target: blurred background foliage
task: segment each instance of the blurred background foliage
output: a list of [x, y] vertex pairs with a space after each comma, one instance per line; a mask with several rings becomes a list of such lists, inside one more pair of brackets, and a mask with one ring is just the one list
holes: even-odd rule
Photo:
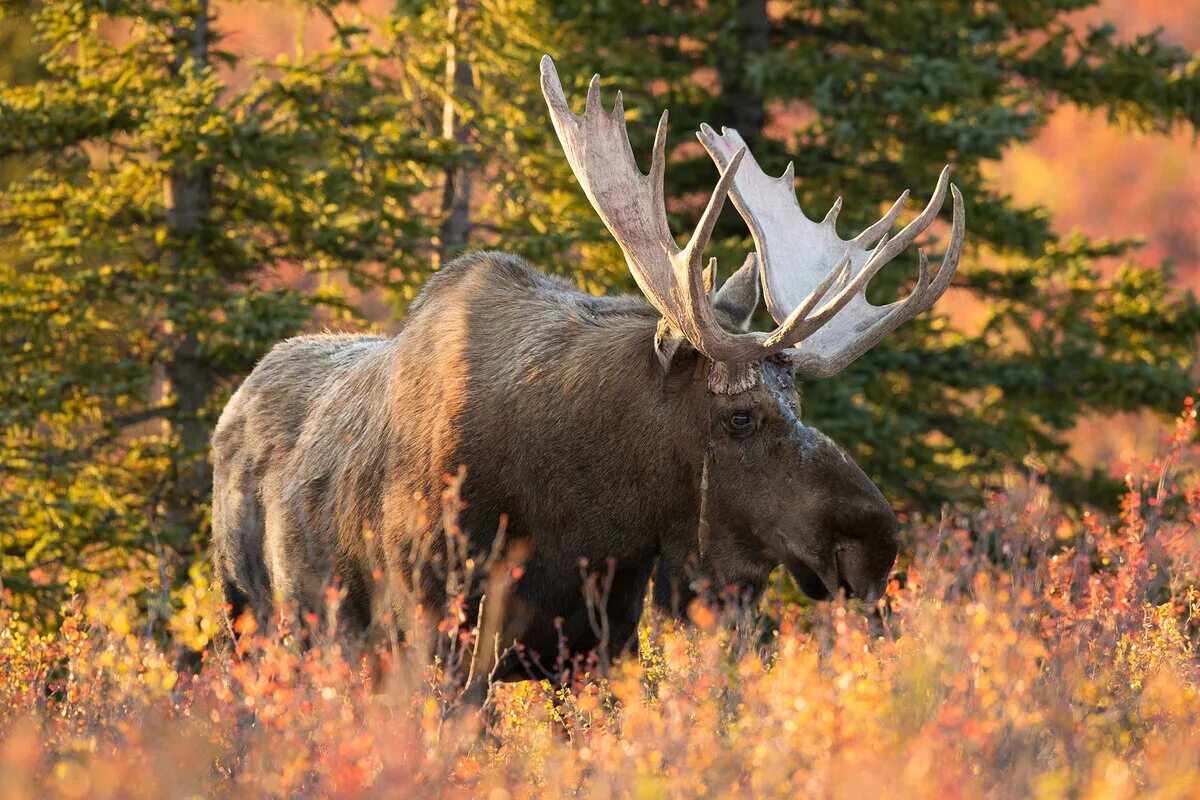
[[[598, 292], [634, 289], [621, 257], [570, 175], [543, 109], [536, 64], [543, 51], [556, 57], [569, 94], [581, 102], [590, 74], [601, 71], [607, 103], [622, 88], [633, 146], [644, 164], [659, 110], [671, 109], [668, 191], [676, 233], [690, 230], [717, 174], [691, 134], [703, 122], [738, 128], [769, 173], [795, 160], [800, 204], [816, 219], [841, 195], [844, 236], [874, 220], [905, 187], [925, 197], [948, 162], [968, 204], [968, 251], [954, 287], [933, 314], [911, 323], [833, 380], [803, 386], [806, 419], [849, 448], [900, 509], [933, 513], [945, 502], [976, 500], [1010, 469], [1035, 470], [1071, 504], [1097, 503], [1116, 496], [1108, 464], [1078, 462], [1067, 446], [1080, 421], [1123, 412], [1172, 412], [1191, 387], [1200, 310], [1165, 262], [1133, 260], [1133, 240], [1062, 234], [1038, 199], [1019, 203], [998, 178], [1004, 157], [1035, 139], [1061, 108], [1102, 115], [1127, 135], [1194, 136], [1200, 117], [1200, 60], [1193, 49], [1164, 32], [1117, 31], [1092, 0], [721, 2], [547, 2], [531, 0], [216, 3], [208, 0], [7, 0], [0, 17], [0, 475], [0, 578], [14, 596], [53, 608], [66, 588], [113, 569], [153, 570], [168, 584], [181, 582], [204, 549], [209, 489], [207, 438], [225, 399], [274, 342], [319, 327], [394, 329], [427, 274], [465, 249], [498, 246]], [[728, 270], [752, 244], [731, 207], [712, 250]], [[877, 278], [873, 300], [902, 295], [915, 276], [915, 253]], [[1082, 168], [1118, 205], [1125, 187], [1101, 158]], [[944, 226], [925, 243], [936, 262], [944, 243]]]

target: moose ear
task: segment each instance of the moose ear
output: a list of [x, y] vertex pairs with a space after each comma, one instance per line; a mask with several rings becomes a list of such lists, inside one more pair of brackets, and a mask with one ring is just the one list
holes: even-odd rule
[[690, 343], [664, 319], [660, 319], [656, 331], [654, 340], [655, 354], [664, 374], [670, 373], [675, 356], [691, 349]]
[[743, 265], [721, 286], [713, 301], [715, 309], [725, 312], [730, 318], [737, 332], [744, 333], [749, 330], [751, 320], [759, 302], [760, 296], [757, 257], [752, 251], [747, 257]]

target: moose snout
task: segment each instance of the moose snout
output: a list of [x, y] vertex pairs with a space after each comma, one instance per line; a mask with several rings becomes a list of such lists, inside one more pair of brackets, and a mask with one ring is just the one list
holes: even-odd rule
[[859, 531], [857, 537], [841, 539], [835, 546], [835, 562], [838, 575], [838, 585], [849, 595], [861, 599], [865, 604], [872, 605], [882, 597], [886, 589], [888, 578], [898, 554], [899, 542], [894, 515], [888, 507], [886, 514], [877, 515], [868, 529]]
[[899, 542], [894, 519], [888, 510], [889, 523], [875, 528], [856, 527], [853, 534], [831, 533], [826, 540], [831, 543], [822, 555], [787, 559], [785, 563], [803, 592], [812, 599], [823, 600], [843, 593], [848, 597], [857, 598], [867, 605], [874, 605], [886, 592], [887, 582], [899, 550]]
[[797, 473], [806, 477], [811, 503], [807, 515], [815, 524], [801, 525], [782, 537], [785, 564], [806, 596], [820, 600], [842, 593], [871, 605], [882, 597], [899, 550], [898, 522], [892, 508], [878, 488], [844, 451], [829, 439], [822, 437], [824, 446], [821, 457], [812, 459]]

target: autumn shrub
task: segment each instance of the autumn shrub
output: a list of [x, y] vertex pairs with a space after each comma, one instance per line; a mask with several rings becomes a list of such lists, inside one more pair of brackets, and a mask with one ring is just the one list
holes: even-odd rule
[[[496, 686], [482, 712], [462, 702], [448, 660], [422, 663], [403, 647], [384, 663], [341, 642], [335, 630], [224, 631], [218, 600], [199, 567], [170, 600], [174, 613], [164, 626], [144, 612], [145, 588], [119, 578], [66, 604], [55, 632], [39, 632], [10, 607], [0, 611], [0, 791], [6, 797], [545, 797], [861, 796], [886, 791], [917, 797], [1192, 797], [1200, 784], [1200, 487], [1196, 480], [1196, 411], [1190, 399], [1157, 461], [1128, 468], [1120, 515], [1111, 519], [1062, 511], [1036, 480], [1023, 480], [987, 497], [981, 510], [948, 510], [938, 519], [908, 521], [905, 550], [885, 598], [875, 610], [839, 601], [810, 605], [769, 600], [757, 625], [736, 624], [701, 606], [686, 625], [648, 614], [640, 633], [640, 657], [619, 663], [607, 679], [587, 675], [562, 688], [534, 682]], [[460, 625], [449, 625], [445, 637], [468, 636]]]

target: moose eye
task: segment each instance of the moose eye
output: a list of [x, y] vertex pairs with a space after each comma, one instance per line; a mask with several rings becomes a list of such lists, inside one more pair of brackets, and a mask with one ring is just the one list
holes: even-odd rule
[[730, 434], [736, 436], [744, 436], [752, 432], [755, 428], [754, 418], [749, 411], [734, 411], [725, 418], [725, 427]]

